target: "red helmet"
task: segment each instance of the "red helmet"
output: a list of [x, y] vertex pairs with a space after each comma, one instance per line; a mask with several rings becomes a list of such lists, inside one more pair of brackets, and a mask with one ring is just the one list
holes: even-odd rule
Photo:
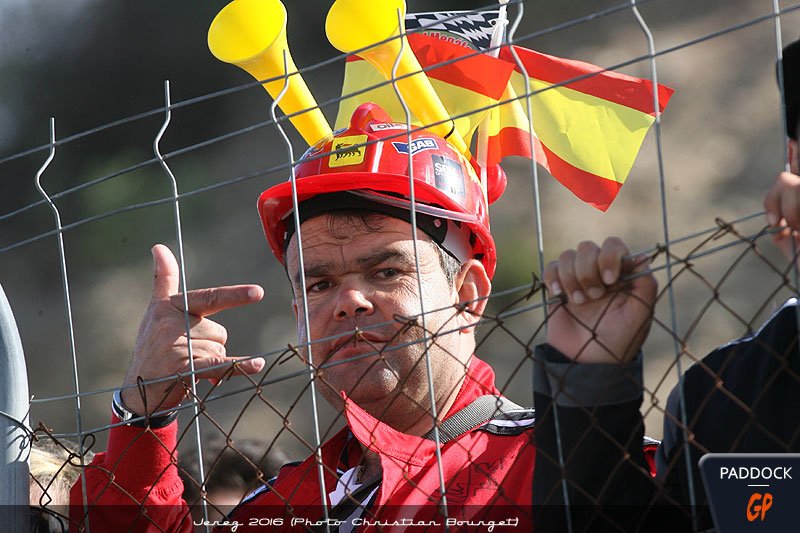
[[[439, 235], [431, 235], [443, 248], [461, 260], [476, 258], [483, 263], [489, 277], [493, 276], [496, 264], [495, 244], [490, 232], [487, 205], [478, 179], [471, 164], [443, 139], [423, 129], [413, 131], [409, 142], [406, 125], [392, 122], [389, 116], [377, 104], [367, 103], [358, 107], [352, 116], [349, 128], [339, 132], [312, 147], [303, 155], [295, 169], [295, 181], [302, 222], [305, 202], [313, 216], [322, 212], [355, 207], [370, 209], [408, 220], [411, 203], [408, 163], [409, 143], [413, 161], [415, 207], [421, 218], [432, 221], [427, 228], [440, 228]], [[283, 264], [286, 245], [294, 226], [291, 180], [268, 189], [259, 196], [258, 208], [267, 239], [276, 258]], [[309, 201], [326, 194], [323, 201]], [[419, 228], [431, 234], [424, 224]]]

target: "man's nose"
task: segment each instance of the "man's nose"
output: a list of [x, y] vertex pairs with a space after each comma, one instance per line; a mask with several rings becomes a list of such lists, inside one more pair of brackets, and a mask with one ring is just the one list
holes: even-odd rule
[[339, 320], [360, 315], [368, 315], [372, 313], [374, 309], [373, 305], [365, 289], [356, 283], [343, 283], [340, 287], [337, 304], [334, 315], [337, 320]]

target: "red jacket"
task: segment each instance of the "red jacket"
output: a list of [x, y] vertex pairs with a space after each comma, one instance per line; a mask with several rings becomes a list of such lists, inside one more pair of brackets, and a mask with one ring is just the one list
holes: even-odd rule
[[[345, 397], [347, 427], [322, 445], [321, 454], [331, 527], [357, 509], [333, 506], [343, 490], [339, 478], [360, 460], [361, 450], [352, 437], [379, 454], [382, 467], [382, 481], [363, 514], [356, 514], [357, 531], [397, 530], [395, 526], [414, 525], [413, 531], [440, 530], [449, 522], [452, 531], [487, 529], [493, 520], [530, 531], [532, 524], [534, 463], [536, 455], [532, 410], [503, 414], [448, 441], [441, 448], [441, 467], [447, 496], [446, 517], [439, 513], [440, 480], [434, 440], [403, 434], [378, 421]], [[192, 523], [186, 503], [181, 499], [182, 485], [175, 464], [177, 422], [160, 429], [142, 429], [125, 426], [112, 428], [107, 452], [98, 454], [85, 473], [92, 531], [192, 531]], [[217, 531], [307, 530], [324, 526], [317, 460], [313, 455], [300, 464], [284, 466], [269, 488], [263, 487], [239, 506]], [[496, 394], [493, 371], [485, 362], [473, 357], [467, 376], [448, 417], [467, 406], [481, 395]], [[73, 531], [84, 515], [80, 481], [71, 489]], [[494, 531], [506, 529], [499, 523]], [[647, 452], [651, 459], [654, 447]]]
[[[182, 484], [174, 462], [177, 428], [176, 422], [164, 428], [151, 430], [122, 426], [111, 430], [107, 452], [98, 454], [85, 473], [92, 531], [127, 531], [133, 523], [136, 531], [159, 531], [155, 524], [167, 531], [192, 531], [187, 505], [181, 500]], [[452, 525], [464, 521], [517, 519], [522, 523], [530, 523], [533, 469], [535, 454], [532, 411], [525, 410], [512, 420], [491, 421], [444, 444], [441, 449], [441, 465], [447, 493], [447, 517]], [[435, 441], [401, 433], [382, 423], [345, 398], [347, 426], [322, 445], [325, 492], [335, 492], [340, 474], [359, 461], [362, 448], [353, 442], [351, 436], [381, 455], [382, 481], [369, 509], [360, 517], [365, 521], [393, 522], [413, 519], [414, 523], [445, 524], [446, 518], [438, 513], [440, 482]], [[265, 525], [281, 526], [282, 530], [294, 523], [296, 530], [306, 530], [322, 519], [321, 495], [316, 459], [313, 455], [299, 465], [285, 466], [271, 485], [271, 489], [259, 492], [237, 508], [228, 520], [238, 523], [237, 531], [263, 531]], [[494, 372], [485, 362], [473, 357], [468, 375], [448, 415], [457, 412], [482, 395], [499, 394], [494, 385]], [[83, 512], [81, 486], [79, 481], [72, 489], [72, 521], [79, 522]], [[145, 503], [147, 517], [142, 517], [136, 503]], [[361, 526], [360, 531], [373, 529]]]

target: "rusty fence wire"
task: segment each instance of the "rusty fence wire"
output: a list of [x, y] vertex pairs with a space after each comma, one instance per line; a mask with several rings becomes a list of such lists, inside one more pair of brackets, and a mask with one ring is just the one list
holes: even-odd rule
[[[16, 184], [34, 184], [42, 198], [0, 215], [4, 230], [0, 256], [14, 262], [31, 250], [49, 264], [59, 290], [35, 296], [61, 308], [52, 318], [61, 332], [53, 335], [60, 344], [48, 355], [25, 353], [38, 368], [57, 358], [60, 388], [50, 393], [32, 383], [29, 419], [31, 526], [43, 531], [67, 530], [69, 504], [91, 514], [93, 501], [69, 502], [68, 490], [80, 473], [101, 468], [108, 482], [102, 491], [125, 491], [110, 472], [91, 460], [107, 446], [109, 432], [124, 425], [106, 423], [111, 398], [125, 372], [125, 359], [103, 360], [103, 344], [115, 346], [108, 320], [95, 328], [92, 317], [107, 314], [133, 343], [148, 281], [144, 263], [118, 275], [81, 272], [73, 268], [72, 258], [104, 253], [84, 241], [90, 228], [109, 227], [123, 219], [130, 232], [158, 211], [162, 225], [148, 230], [154, 239], [175, 244], [183, 288], [240, 283], [238, 260], [226, 251], [203, 258], [204, 229], [193, 221], [206, 212], [239, 220], [240, 198], [252, 198], [252, 191], [285, 180], [297, 163], [285, 117], [274, 117], [186, 146], [164, 150], [174, 116], [217, 98], [235, 98], [258, 83], [174, 102], [167, 82], [161, 107], [63, 138], [57, 136], [57, 117], [49, 125], [50, 143], [0, 158], [0, 170], [22, 159], [43, 161], [34, 176], [12, 176]], [[646, 273], [629, 276], [616, 289], [623, 298], [636, 278], [651, 272], [659, 282], [650, 332], [643, 348], [644, 377], [642, 410], [646, 433], [660, 440], [665, 417], [678, 437], [679, 451], [669, 458], [667, 470], [679, 479], [681, 494], [653, 491], [652, 507], [673, 503], [696, 531], [710, 527], [701, 508], [703, 488], [694, 470], [697, 457], [709, 450], [693, 434], [705, 406], [723, 398], [738, 410], [730, 449], [737, 449], [751, 430], [765, 434], [773, 451], [796, 451], [800, 440], [796, 426], [779, 435], [761, 423], [769, 388], [800, 380], [797, 328], [786, 346], [762, 345], [765, 356], [774, 360], [762, 389], [745, 399], [728, 390], [720, 375], [729, 363], [713, 366], [702, 360], [706, 354], [732, 340], [753, 336], [774, 313], [795, 312], [797, 303], [781, 304], [799, 293], [795, 261], [787, 261], [775, 249], [758, 202], [723, 209], [723, 218], [711, 204], [687, 221], [670, 219], [671, 177], [667, 162], [686, 155], [669, 153], [661, 143], [670, 126], [658, 118], [642, 157], [650, 158], [651, 194], [660, 200], [644, 222], [638, 212], [630, 230], [645, 224], [658, 230], [632, 240], [640, 247], [631, 255], [651, 261]], [[234, 353], [266, 360], [262, 372], [237, 376], [236, 365], [228, 365], [226, 378], [217, 383], [194, 379], [194, 371], [161, 380], [184, 391], [186, 399], [180, 407], [177, 443], [165, 442], [157, 429], [142, 429], [143, 438], [154, 438], [174, 459], [184, 486], [185, 506], [166, 522], [149, 506], [152, 494], [127, 494], [132, 530], [168, 530], [190, 519], [202, 530], [220, 521], [248, 495], [270, 481], [284, 463], [321, 456], [322, 444], [335, 436], [347, 419], [324, 401], [338, 393], [325, 378], [351, 366], [364, 374], [354, 377], [357, 383], [379, 367], [393, 368], [393, 352], [419, 354], [418, 366], [410, 374], [432, 389], [429, 364], [457, 356], [446, 349], [467, 306], [422, 310], [362, 329], [304, 344], [292, 339], [294, 323], [288, 303], [282, 318], [223, 315], [226, 326], [237, 321], [258, 328], [258, 320], [274, 320], [275, 325], [259, 324], [266, 332], [238, 332]], [[525, 279], [509, 276], [491, 293], [477, 330], [476, 355], [494, 367], [498, 391], [523, 407], [534, 407], [533, 384], [537, 378], [536, 346], [544, 342], [551, 317], [568, 312], [562, 299], [547, 292], [541, 283], [545, 262], [558, 257], [556, 246], [575, 247], [550, 236], [546, 218], [556, 212], [543, 204], [539, 171], [534, 162], [509, 169], [509, 179], [525, 183], [529, 203], [511, 225], [528, 225], [524, 241], [509, 245], [525, 249], [522, 271], [532, 273]], [[627, 2], [551, 27], [524, 32], [513, 25], [507, 41], [535, 49], [535, 39], [605, 17], [625, 15], [644, 39], [626, 59], [606, 66], [610, 71], [632, 67], [654, 82], [680, 84], [659, 75], [659, 60], [767, 25], [776, 50], [782, 49], [781, 19], [791, 17], [800, 6], [765, 2], [760, 14], [663, 47], [638, 8], [663, 1]], [[80, 179], [56, 181], [60, 151], [138, 121], [154, 125], [153, 156]], [[183, 164], [185, 156], [270, 129], [272, 143], [288, 150], [288, 157], [275, 151], [269, 164], [185, 186], [187, 173], [197, 170]], [[631, 525], [601, 508], [612, 485], [600, 480], [590, 489], [565, 477], [550, 488], [542, 503], [570, 508], [572, 499], [598, 506], [592, 510], [607, 527], [627, 532]], [[405, 479], [444, 519], [494, 520], [492, 513], [482, 509], [467, 515], [452, 514], [459, 490], [446, 484], [441, 455], [429, 466], [436, 479]], [[132, 203], [113, 194], [113, 202], [83, 210], [71, 200], [123, 181], [141, 179], [168, 192]], [[372, 353], [330, 362], [315, 355], [315, 347], [370, 341], [370, 329], [394, 334]], [[504, 479], [494, 479], [492, 503], [530, 521], [536, 513], [503, 487]], [[565, 473], [581, 445], [556, 438], [554, 456], [537, 449], [538, 459]], [[336, 489], [325, 482], [342, 474], [320, 459], [298, 480], [317, 479], [323, 495]], [[688, 369], [712, 384], [703, 398], [686, 397], [683, 377]], [[564, 405], [573, 405], [567, 391], [564, 403], [554, 402], [550, 411], [537, 410], [536, 419], [555, 418], [557, 430]], [[293, 493], [278, 494], [286, 503], [279, 516], [288, 520], [304, 516], [292, 505]], [[279, 293], [285, 280], [283, 271], [270, 266], [267, 290]], [[300, 70], [309, 77], [319, 68], [344, 62], [344, 55]], [[223, 207], [207, 205], [226, 191], [239, 191]], [[603, 431], [593, 409], [586, 407], [580, 414], [590, 424]], [[117, 287], [96, 298], [91, 291], [94, 281]], [[440, 426], [429, 438], [442, 446], [450, 437]], [[565, 529], [583, 530], [584, 521], [574, 522], [566, 512]], [[516, 15], [533, 2], [510, 2], [509, 11]], [[33, 282], [21, 271], [18, 280], [1, 280], [4, 286]], [[499, 263], [512, 254], [500, 239]], [[49, 222], [24, 223], [47, 210]], [[370, 507], [363, 516], [379, 520], [381, 511]], [[524, 104], [544, 90], [517, 95]], [[20, 324], [24, 339], [39, 326]], [[674, 386], [679, 400], [671, 409], [667, 403]], [[493, 217], [502, 218], [503, 202], [493, 205]], [[628, 450], [631, 442], [614, 442], [611, 449]], [[37, 311], [25, 310], [22, 315], [35, 322]], [[322, 525], [298, 524], [308, 530], [327, 529]], [[594, 336], [598, 324], [582, 324]], [[641, 178], [634, 167], [630, 182]], [[327, 503], [319, 516], [329, 518]], [[319, 107], [336, 106], [336, 99]], [[482, 472], [491, 479], [491, 466]], [[159, 398], [145, 398], [153, 406]]]

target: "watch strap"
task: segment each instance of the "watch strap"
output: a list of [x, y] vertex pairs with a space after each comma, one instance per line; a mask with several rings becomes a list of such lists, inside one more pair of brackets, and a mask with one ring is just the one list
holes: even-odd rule
[[123, 422], [132, 427], [145, 428], [151, 428], [155, 429], [165, 427], [177, 419], [177, 411], [170, 412], [164, 415], [156, 416], [146, 416], [134, 413], [127, 408], [122, 401], [121, 396], [121, 390], [117, 389], [114, 393], [112, 399], [112, 409], [115, 415]]

